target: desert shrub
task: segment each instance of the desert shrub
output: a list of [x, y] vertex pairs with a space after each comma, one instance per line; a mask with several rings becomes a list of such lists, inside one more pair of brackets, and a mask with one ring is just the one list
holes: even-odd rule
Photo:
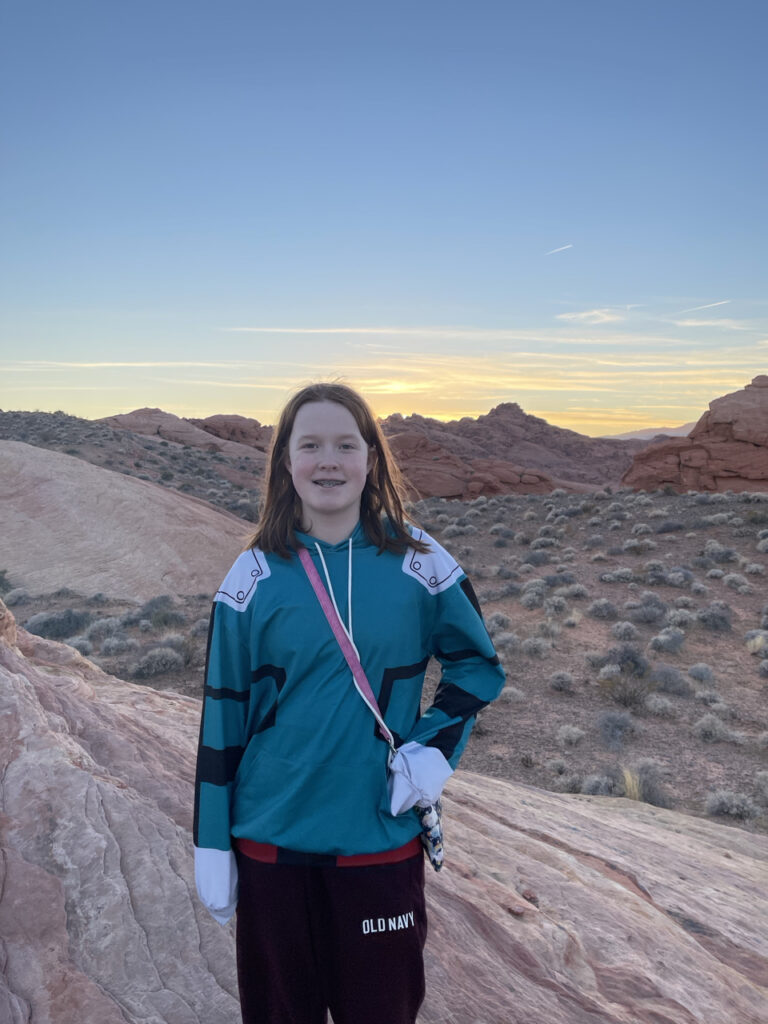
[[683, 697], [692, 695], [692, 688], [678, 668], [665, 664], [661, 664], [654, 667], [650, 677], [655, 689], [660, 692]]
[[673, 799], [664, 782], [664, 769], [660, 762], [652, 758], [643, 758], [636, 763], [633, 770], [624, 770], [625, 793], [629, 797], [663, 808], [670, 808], [673, 804]]
[[563, 626], [570, 628], [575, 628], [581, 621], [583, 617], [579, 611], [573, 610], [563, 621]]
[[768, 630], [762, 629], [755, 629], [747, 631], [744, 638], [747, 648], [752, 655], [761, 655], [768, 650]]
[[605, 537], [601, 534], [592, 534], [586, 538], [584, 545], [587, 550], [603, 547], [605, 544]]
[[565, 724], [559, 727], [556, 736], [557, 742], [562, 746], [574, 747], [578, 745], [585, 736], [585, 732], [577, 726]]
[[8, 608], [22, 605], [31, 601], [31, 595], [27, 589], [20, 587], [9, 590], [2, 599]]
[[184, 660], [180, 653], [168, 647], [156, 647], [145, 654], [133, 667], [132, 674], [134, 678], [143, 679], [152, 677], [183, 668]]
[[497, 700], [506, 703], [521, 703], [525, 701], [525, 694], [519, 689], [511, 685], [507, 685], [502, 690]]
[[90, 656], [93, 651], [93, 646], [90, 641], [83, 636], [77, 636], [67, 640], [68, 646], [75, 648], [79, 653], [86, 657]]
[[697, 618], [704, 628], [714, 632], [726, 632], [731, 630], [732, 609], [724, 602], [719, 600], [713, 600], [708, 607], [700, 609], [697, 614]]
[[677, 710], [675, 706], [668, 698], [658, 694], [652, 693], [647, 696], [645, 700], [644, 706], [648, 713], [660, 718], [665, 718], [670, 719], [675, 718], [677, 714]]
[[520, 602], [526, 609], [531, 610], [543, 607], [545, 596], [545, 592], [543, 588], [536, 587], [528, 589], [524, 585], [520, 598]]
[[496, 650], [504, 653], [508, 653], [516, 649], [519, 644], [519, 637], [513, 631], [505, 631], [494, 636], [493, 640]]
[[618, 616], [618, 612], [615, 606], [608, 600], [604, 598], [599, 598], [592, 602], [587, 608], [587, 614], [594, 618], [604, 620], [616, 619]]
[[577, 583], [572, 583], [555, 589], [555, 596], [576, 600], [588, 597], [588, 590], [583, 584]]
[[768, 538], [763, 538], [757, 542], [756, 546], [756, 550], [761, 553], [765, 553], [768, 552]]
[[548, 616], [555, 616], [564, 614], [567, 610], [568, 606], [566, 601], [563, 597], [552, 596], [544, 601], [543, 607], [545, 612]]
[[591, 774], [585, 777], [580, 788], [580, 793], [588, 795], [593, 795], [612, 796], [621, 795], [622, 791], [622, 787], [617, 775], [607, 773], [605, 774]]
[[561, 758], [554, 758], [549, 760], [545, 763], [545, 767], [557, 775], [562, 775], [566, 772], [567, 765], [566, 761]]
[[33, 616], [22, 625], [29, 632], [48, 639], [65, 639], [81, 632], [90, 623], [92, 616], [90, 612], [67, 609], [50, 612], [40, 612]]
[[572, 694], [574, 691], [574, 682], [573, 677], [570, 672], [564, 671], [559, 671], [552, 674], [549, 681], [550, 688], [557, 692]]
[[93, 642], [97, 642], [120, 632], [122, 628], [122, 622], [120, 617], [111, 616], [95, 620], [88, 628], [86, 634], [87, 638]]
[[529, 552], [523, 560], [524, 564], [528, 564], [535, 567], [549, 564], [551, 560], [549, 554], [545, 551], [539, 550], [535, 550]]
[[522, 652], [526, 655], [533, 658], [543, 659], [547, 657], [552, 646], [542, 637], [537, 636], [527, 638], [522, 642], [521, 647]]
[[490, 635], [493, 637], [498, 633], [508, 628], [511, 624], [509, 617], [500, 612], [494, 612], [486, 619], [486, 626]]
[[674, 599], [675, 608], [688, 610], [695, 609], [696, 603], [689, 595], [681, 595]]
[[670, 519], [666, 519], [656, 527], [656, 533], [661, 534], [675, 532], [680, 532], [685, 530], [685, 525], [682, 521]]
[[706, 800], [706, 812], [711, 815], [726, 816], [744, 820], [756, 817], [759, 813], [759, 808], [748, 795], [727, 790], [718, 790], [709, 794]]
[[134, 638], [129, 637], [107, 636], [103, 641], [100, 648], [100, 654], [107, 657], [114, 656], [138, 650], [141, 647], [139, 641]]
[[760, 563], [749, 563], [744, 566], [744, 573], [748, 575], [763, 575], [765, 572], [765, 566]]
[[624, 606], [624, 610], [631, 621], [641, 624], [655, 624], [660, 623], [665, 619], [668, 609], [667, 605], [653, 592], [644, 590], [639, 601], [627, 601]]
[[631, 533], [636, 536], [640, 536], [645, 535], [652, 533], [652, 529], [648, 524], [639, 522], [634, 524], [631, 530]]
[[762, 770], [756, 773], [755, 778], [755, 786], [758, 801], [764, 806], [768, 806], [768, 771]]
[[665, 653], [677, 653], [681, 648], [685, 639], [685, 635], [682, 630], [673, 626], [666, 628], [660, 633], [652, 638], [650, 642], [650, 646], [652, 650]]
[[207, 617], [196, 619], [190, 628], [190, 635], [195, 636], [207, 636], [209, 628], [209, 618]]
[[561, 625], [553, 619], [545, 619], [537, 624], [535, 632], [537, 636], [552, 640], [556, 639], [561, 634]]
[[611, 634], [616, 640], [628, 641], [637, 640], [640, 635], [639, 631], [634, 624], [628, 621], [620, 621], [613, 624], [611, 628]]
[[711, 579], [722, 579], [725, 575], [725, 571], [721, 569], [717, 568], [710, 568], [706, 574], [706, 578]]
[[669, 612], [667, 618], [667, 625], [671, 627], [676, 627], [682, 629], [694, 625], [697, 621], [695, 613], [687, 609], [677, 608]]
[[758, 672], [761, 677], [768, 677], [768, 659], [763, 659], [758, 666]]
[[705, 663], [697, 663], [688, 668], [688, 675], [695, 680], [703, 684], [708, 684], [713, 682], [714, 678], [714, 674], [710, 666]]
[[530, 546], [532, 552], [547, 548], [551, 548], [557, 546], [558, 542], [555, 538], [544, 536], [540, 536], [533, 540]]
[[714, 539], [711, 539], [706, 542], [703, 553], [705, 557], [711, 558], [715, 563], [724, 564], [737, 561], [738, 557], [735, 551], [731, 548], [727, 548]]
[[697, 691], [695, 695], [695, 699], [700, 702], [710, 706], [715, 705], [719, 705], [721, 702], [721, 696], [717, 691], [710, 689]]
[[743, 742], [742, 734], [732, 731], [716, 714], [708, 713], [695, 722], [691, 730], [693, 735], [705, 742], [713, 743], [720, 742], [731, 742], [738, 743]]
[[745, 576], [739, 573], [728, 573], [723, 578], [723, 584], [740, 593], [746, 594], [751, 592], [751, 587]]
[[640, 539], [628, 539], [622, 544], [621, 551], [625, 553], [640, 555], [656, 549], [657, 546], [655, 542], [647, 538]]
[[160, 595], [150, 599], [138, 608], [126, 613], [122, 616], [123, 625], [133, 625], [140, 624], [141, 620], [146, 620], [150, 622], [152, 628], [166, 628], [184, 625], [186, 621], [186, 617], [181, 611], [174, 607], [174, 598], [170, 595]]
[[598, 726], [601, 738], [609, 749], [618, 750], [623, 744], [626, 738], [635, 735], [639, 729], [636, 722], [628, 711], [609, 711], [601, 714], [598, 719]]
[[4, 569], [0, 571], [0, 597], [14, 588], [8, 577], [8, 570]]

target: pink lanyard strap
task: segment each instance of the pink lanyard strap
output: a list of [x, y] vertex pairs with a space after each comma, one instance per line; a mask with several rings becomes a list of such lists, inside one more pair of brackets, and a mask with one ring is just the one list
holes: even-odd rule
[[394, 737], [384, 720], [363, 668], [348, 636], [341, 624], [327, 592], [323, 585], [306, 547], [299, 547], [298, 554], [304, 569], [337, 641], [352, 673], [355, 684], [360, 695], [374, 715], [378, 723], [380, 732], [394, 753], [395, 749]]

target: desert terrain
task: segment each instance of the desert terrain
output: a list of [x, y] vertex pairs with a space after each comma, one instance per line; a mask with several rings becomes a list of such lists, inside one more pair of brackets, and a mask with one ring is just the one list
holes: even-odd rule
[[[645, 442], [581, 438], [501, 406], [484, 435], [475, 421], [431, 427], [423, 418], [391, 418], [385, 426], [411, 485], [411, 517], [453, 553], [471, 577], [508, 678], [501, 698], [481, 714], [447, 801], [454, 843], [453, 868], [429, 883], [435, 936], [467, 951], [458, 969], [435, 942], [429, 968], [444, 1001], [433, 1001], [422, 1020], [482, 1024], [528, 1021], [534, 1013], [550, 1021], [765, 1023], [767, 915], [746, 925], [768, 854], [768, 475], [760, 476], [766, 439], [727, 436], [716, 400], [688, 438]], [[2, 903], [7, 1019], [65, 1021], [42, 979], [54, 961], [83, 994], [77, 1020], [220, 1021], [232, 1013], [231, 934], [206, 921], [190, 898], [188, 789], [191, 783], [210, 600], [255, 519], [270, 430], [239, 416], [189, 422], [151, 409], [97, 423], [59, 414], [0, 412], [3, 535], [0, 554], [6, 713]], [[166, 973], [144, 1006], [128, 974], [96, 956], [98, 912], [105, 884], [112, 894], [115, 927], [171, 944]], [[163, 835], [156, 883], [195, 933], [207, 977], [194, 985], [170, 965], [176, 945], [145, 906], [153, 885], [147, 852]], [[56, 893], [55, 951], [45, 954], [8, 899], [22, 899], [43, 879]], [[80, 865], [61, 829], [86, 819], [93, 848]], [[753, 431], [768, 414], [768, 389], [757, 378], [746, 392]], [[658, 486], [636, 489], [625, 483], [640, 466], [647, 482], [655, 451], [660, 453]], [[487, 976], [485, 995], [475, 1005], [469, 995], [476, 973]], [[676, 983], [660, 966], [664, 958], [690, 971]], [[679, 470], [693, 464], [703, 485], [689, 489]], [[127, 847], [139, 858], [135, 878], [123, 861]], [[669, 444], [683, 452], [672, 480]], [[650, 950], [659, 934], [669, 948], [654, 959]], [[32, 1014], [29, 991], [48, 992]], [[718, 1003], [718, 985], [742, 1001]], [[554, 446], [547, 462], [536, 452], [547, 439]], [[18, 788], [26, 771], [32, 788], [22, 800]], [[732, 470], [722, 459], [724, 444], [736, 455]], [[507, 461], [499, 430], [510, 426]], [[192, 992], [183, 1010], [176, 999], [185, 986]], [[720, 444], [707, 466], [700, 453]], [[53, 816], [31, 815], [47, 803]]]

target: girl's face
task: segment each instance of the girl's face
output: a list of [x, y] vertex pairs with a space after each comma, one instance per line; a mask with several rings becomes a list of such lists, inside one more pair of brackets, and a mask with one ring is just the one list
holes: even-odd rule
[[331, 401], [317, 401], [303, 404], [296, 414], [289, 440], [286, 464], [302, 506], [302, 525], [308, 532], [329, 543], [338, 543], [350, 535], [359, 518], [361, 497], [373, 459], [373, 454], [366, 444], [351, 412], [342, 405]]

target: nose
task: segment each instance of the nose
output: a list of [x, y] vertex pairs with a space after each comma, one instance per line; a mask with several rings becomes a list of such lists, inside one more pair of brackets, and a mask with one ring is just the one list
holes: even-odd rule
[[329, 448], [324, 448], [319, 452], [318, 464], [322, 467], [338, 466], [338, 457], [334, 447]]

